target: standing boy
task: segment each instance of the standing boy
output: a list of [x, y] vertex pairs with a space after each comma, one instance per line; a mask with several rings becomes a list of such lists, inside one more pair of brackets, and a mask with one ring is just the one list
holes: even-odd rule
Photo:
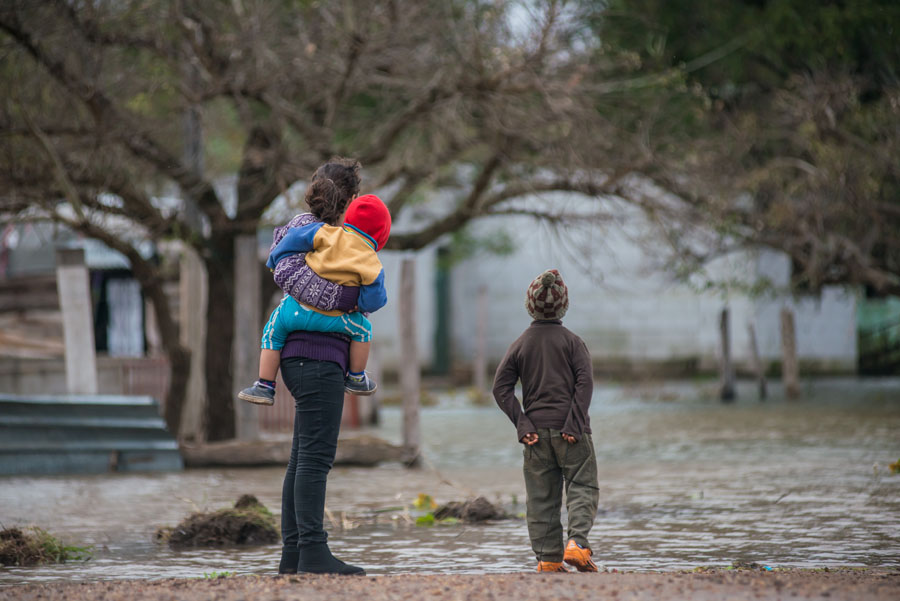
[[[592, 442], [588, 412], [593, 390], [591, 357], [583, 341], [561, 324], [568, 307], [568, 291], [556, 269], [539, 274], [526, 291], [526, 309], [534, 320], [528, 329], [510, 346], [495, 375], [493, 393], [496, 402], [516, 427], [518, 441], [524, 444], [524, 472], [528, 531], [538, 563], [537, 571], [568, 571], [562, 561], [584, 572], [597, 572], [587, 538], [597, 512], [599, 497], [596, 460]], [[567, 544], [563, 541], [560, 517], [564, 483], [568, 521]], [[518, 380], [522, 382], [522, 406], [515, 396], [515, 387]]]

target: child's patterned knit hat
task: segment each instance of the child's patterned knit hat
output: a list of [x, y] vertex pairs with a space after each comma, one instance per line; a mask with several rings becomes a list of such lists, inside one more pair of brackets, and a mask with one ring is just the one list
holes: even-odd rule
[[389, 238], [391, 226], [391, 214], [380, 198], [372, 194], [367, 194], [357, 198], [350, 203], [346, 213], [344, 222], [369, 236], [376, 244], [376, 251], [381, 249]]
[[534, 279], [527, 289], [525, 307], [531, 317], [536, 320], [547, 320], [562, 319], [568, 308], [569, 303], [567, 287], [559, 273], [555, 268], [544, 272]]

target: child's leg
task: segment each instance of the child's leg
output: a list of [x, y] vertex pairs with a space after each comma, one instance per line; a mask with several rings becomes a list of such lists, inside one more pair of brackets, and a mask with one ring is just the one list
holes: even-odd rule
[[578, 442], [571, 444], [563, 441], [558, 445], [557, 452], [564, 460], [562, 467], [565, 478], [566, 502], [568, 517], [568, 532], [567, 537], [583, 547], [589, 548], [588, 535], [594, 523], [599, 503], [599, 493], [596, 458], [590, 434], [585, 433]]
[[349, 355], [349, 371], [352, 373], [359, 373], [364, 372], [367, 364], [368, 358], [370, 352], [371, 342], [364, 342], [352, 340], [350, 344]]
[[272, 405], [274, 401], [276, 384], [275, 383], [280, 362], [280, 352], [284, 345], [287, 336], [292, 330], [303, 329], [288, 318], [300, 314], [295, 309], [296, 301], [285, 295], [280, 304], [272, 313], [264, 329], [262, 336], [259, 369], [259, 378], [254, 384], [243, 390], [238, 394], [238, 399], [257, 404]]
[[345, 391], [358, 395], [372, 395], [377, 389], [377, 384], [369, 378], [365, 371], [370, 350], [372, 337], [371, 324], [365, 316], [358, 312], [344, 315], [345, 330], [351, 337], [348, 374], [345, 383]]
[[591, 435], [584, 433], [578, 442], [571, 444], [560, 438], [558, 442], [554, 439], [557, 457], [562, 457], [562, 467], [565, 480], [566, 501], [568, 520], [567, 544], [564, 558], [565, 562], [576, 567], [581, 572], [595, 572], [599, 569], [592, 559], [592, 551], [587, 537], [594, 523], [598, 508], [599, 494], [596, 460]]
[[528, 531], [534, 553], [539, 562], [562, 563], [564, 551], [560, 515], [562, 500], [562, 471], [556, 461], [552, 448], [549, 429], [538, 428], [539, 441], [535, 445], [524, 447], [524, 477], [526, 488], [526, 514]]
[[302, 327], [299, 323], [291, 329], [300, 329], [308, 331], [332, 332], [345, 334], [351, 338], [349, 364], [349, 373], [345, 383], [345, 390], [351, 394], [366, 395], [373, 394], [377, 389], [377, 385], [369, 379], [364, 371], [368, 358], [372, 336], [372, 327], [370, 322], [362, 313], [356, 312], [333, 316], [325, 315], [306, 308], [292, 300], [296, 307], [286, 311], [284, 319], [293, 321], [302, 320]]
[[263, 348], [260, 352], [259, 369], [258, 375], [261, 380], [275, 381], [280, 364], [280, 350]]

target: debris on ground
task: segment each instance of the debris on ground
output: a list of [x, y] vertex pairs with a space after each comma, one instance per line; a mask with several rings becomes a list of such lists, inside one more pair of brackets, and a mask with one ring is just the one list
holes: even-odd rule
[[433, 514], [435, 520], [440, 520], [448, 518], [456, 518], [468, 522], [480, 522], [489, 520], [506, 519], [511, 517], [503, 510], [489, 501], [483, 496], [463, 502], [450, 502], [437, 508]]
[[0, 530], [0, 566], [31, 566], [46, 563], [61, 563], [72, 560], [85, 560], [90, 558], [92, 552], [88, 548], [65, 545], [58, 539], [41, 528], [35, 527], [21, 528], [13, 527]]
[[155, 535], [158, 541], [167, 543], [173, 547], [215, 547], [235, 545], [258, 545], [276, 543], [280, 541], [280, 533], [273, 514], [252, 495], [242, 495], [233, 507], [211, 512], [199, 512], [191, 515], [173, 528], [160, 528]]

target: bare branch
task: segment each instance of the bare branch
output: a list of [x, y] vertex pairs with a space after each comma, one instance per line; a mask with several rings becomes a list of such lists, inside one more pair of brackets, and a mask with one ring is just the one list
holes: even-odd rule
[[63, 61], [56, 60], [35, 43], [30, 34], [7, 20], [0, 20], [0, 29], [6, 32], [62, 85], [91, 108], [96, 118], [110, 125], [115, 136], [136, 157], [146, 161], [178, 183], [182, 189], [212, 221], [219, 223], [227, 222], [228, 218], [224, 211], [212, 186], [155, 141], [141, 125], [118, 108], [112, 100], [90, 84], [82, 80], [68, 69]]

